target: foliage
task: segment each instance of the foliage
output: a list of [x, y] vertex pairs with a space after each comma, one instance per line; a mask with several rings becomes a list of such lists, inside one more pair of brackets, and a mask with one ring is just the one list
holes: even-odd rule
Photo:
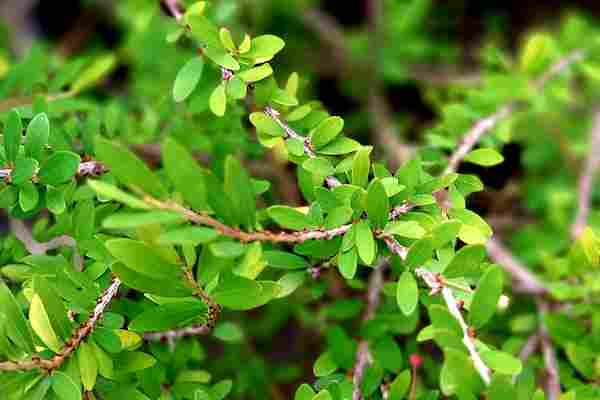
[[[478, 83], [456, 81], [427, 88], [428, 100], [441, 118], [423, 134], [423, 142], [394, 170], [378, 159], [391, 151], [347, 135], [359, 123], [329, 113], [320, 101], [306, 99], [304, 75], [278, 68], [277, 59], [285, 50], [284, 36], [245, 33], [229, 2], [179, 4], [164, 1], [172, 17], [160, 16], [158, 3], [125, 0], [116, 9], [128, 31], [124, 49], [63, 59], [40, 45], [6, 71], [0, 83], [2, 132], [0, 201], [13, 229], [0, 243], [0, 385], [5, 399], [168, 399], [281, 398], [280, 384], [293, 383], [295, 400], [356, 399], [523, 399], [590, 399], [599, 398], [598, 290], [600, 255], [597, 212], [573, 226], [572, 210], [588, 212], [590, 194], [573, 188], [578, 174], [591, 179], [599, 160], [593, 146], [587, 168], [557, 168], [557, 162], [579, 165], [588, 137], [589, 104], [596, 100], [600, 73], [599, 32], [583, 16], [569, 15], [556, 30], [530, 33], [515, 57], [492, 41], [482, 48]], [[383, 82], [409, 81], [413, 65], [440, 58], [453, 63], [457, 49], [430, 36], [421, 25], [432, 10], [428, 0], [388, 3], [383, 35], [410, 44], [377, 51]], [[506, 213], [513, 221], [504, 231], [526, 268], [493, 237], [500, 199], [481, 207], [468, 198], [483, 199], [485, 168], [502, 168], [504, 144], [522, 147], [523, 172], [518, 181], [523, 210]], [[281, 202], [271, 181], [257, 178], [248, 166], [251, 159], [274, 163], [279, 172], [291, 164], [303, 203]], [[97, 93], [118, 64], [128, 62], [133, 79], [124, 96], [105, 97]], [[360, 74], [367, 37], [350, 37], [348, 55]], [[288, 358], [267, 360], [259, 355], [283, 334]], [[348, 89], [349, 96], [377, 97], [378, 80]], [[315, 335], [318, 345], [307, 354], [292, 348], [298, 340], [309, 344]], [[543, 350], [534, 354], [524, 353], [530, 343]], [[514, 198], [499, 206], [512, 209]], [[153, 161], [146, 150], [158, 148]], [[600, 125], [591, 128], [600, 138]]]

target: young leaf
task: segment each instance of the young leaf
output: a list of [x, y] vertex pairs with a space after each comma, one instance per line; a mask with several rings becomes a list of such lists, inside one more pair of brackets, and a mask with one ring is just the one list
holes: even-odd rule
[[260, 132], [272, 136], [284, 136], [284, 132], [283, 128], [278, 125], [275, 121], [262, 112], [252, 112], [249, 117], [250, 121], [255, 128]]
[[377, 254], [377, 250], [376, 243], [374, 239], [373, 234], [369, 225], [367, 221], [362, 220], [355, 225], [356, 245], [358, 252], [358, 254], [363, 262], [368, 265], [372, 264]]
[[495, 150], [491, 148], [481, 148], [472, 151], [465, 156], [464, 160], [475, 164], [487, 167], [493, 166], [501, 163], [504, 159], [502, 155]]
[[223, 48], [219, 35], [219, 32], [217, 28], [209, 19], [202, 15], [194, 14], [186, 15], [186, 23], [190, 26], [192, 35], [203, 43], [210, 47], [219, 48]]
[[193, 92], [201, 78], [204, 65], [204, 61], [203, 57], [193, 57], [180, 69], [176, 76], [172, 92], [175, 103], [183, 101]]
[[44, 149], [48, 143], [49, 133], [49, 123], [47, 115], [44, 112], [35, 116], [30, 122], [27, 129], [25, 140], [25, 154], [30, 157], [39, 160]]
[[396, 235], [412, 239], [419, 239], [424, 236], [426, 231], [421, 226], [417, 221], [394, 221], [387, 224], [384, 230], [385, 234]]
[[415, 242], [409, 249], [405, 262], [406, 268], [415, 268], [420, 266], [431, 259], [433, 250], [433, 241], [429, 238], [426, 237]]
[[78, 170], [80, 159], [79, 155], [68, 151], [56, 151], [50, 156], [42, 166], [38, 174], [38, 178], [41, 183], [55, 186], [68, 181], [75, 175]]
[[227, 101], [226, 94], [226, 83], [221, 83], [214, 89], [210, 97], [209, 101], [209, 105], [211, 110], [216, 116], [221, 117], [225, 114]]
[[411, 315], [417, 307], [418, 301], [418, 288], [417, 283], [413, 275], [410, 271], [405, 271], [400, 278], [397, 285], [396, 296], [397, 304], [404, 315]]
[[221, 48], [208, 47], [204, 49], [204, 53], [207, 57], [218, 65], [229, 70], [236, 71], [240, 69], [240, 66], [237, 60], [227, 51]]
[[118, 180], [131, 188], [140, 189], [152, 196], [160, 198], [166, 196], [166, 191], [157, 177], [150, 170], [147, 165], [128, 149], [111, 141], [98, 137], [96, 141], [95, 147], [98, 158], [107, 165]]
[[302, 167], [313, 174], [320, 177], [324, 177], [329, 176], [334, 174], [335, 170], [333, 166], [330, 161], [325, 158], [319, 157], [309, 158], [303, 162]]
[[126, 193], [115, 186], [101, 181], [88, 180], [88, 185], [99, 195], [112, 200], [118, 201], [132, 208], [143, 209], [150, 209], [151, 207], [141, 200], [137, 198]]
[[264, 63], [271, 60], [278, 52], [282, 50], [286, 43], [279, 37], [272, 35], [262, 35], [252, 39], [250, 51], [243, 56], [254, 59], [256, 64]]
[[17, 110], [13, 109], [8, 115], [4, 131], [4, 147], [6, 158], [9, 163], [13, 163], [16, 161], [20, 145], [21, 145], [22, 135], [23, 128], [21, 118]]
[[110, 229], [122, 229], [143, 227], [144, 226], [158, 224], [169, 224], [180, 223], [185, 220], [182, 215], [174, 212], [158, 210], [160, 211], [142, 212], [118, 212], [110, 215], [102, 221], [103, 227]]
[[67, 310], [62, 300], [49, 280], [39, 275], [34, 275], [33, 282], [33, 289], [36, 295], [38, 295], [50, 319], [50, 322], [54, 330], [57, 334], [59, 338], [66, 339], [71, 335], [72, 325], [67, 316]]
[[205, 227], [199, 227], [194, 226], [188, 227], [170, 230], [161, 234], [158, 239], [158, 243], [168, 245], [168, 244], [189, 245], [196, 246], [200, 244], [205, 244], [211, 242], [219, 236], [218, 232], [213, 229]]
[[7, 320], [11, 323], [5, 325], [5, 331], [7, 336], [22, 350], [32, 354], [36, 351], [33, 344], [33, 338], [31, 332], [28, 327], [26, 320], [17, 301], [10, 290], [6, 285], [3, 280], [0, 280], [0, 313], [6, 316]]
[[21, 208], [24, 212], [28, 212], [32, 210], [37, 206], [39, 199], [39, 193], [37, 188], [34, 184], [30, 182], [25, 182], [21, 187], [19, 191], [19, 203]]
[[270, 64], [266, 63], [261, 65], [238, 73], [237, 75], [243, 80], [248, 83], [253, 83], [265, 79], [273, 74], [273, 70]]
[[469, 318], [470, 325], [477, 329], [486, 324], [492, 317], [496, 310], [502, 292], [503, 282], [503, 273], [500, 267], [496, 266], [491, 266], [484, 274], [480, 280], [477, 289], [474, 294], [470, 309]]
[[345, 279], [353, 279], [355, 275], [357, 269], [358, 261], [358, 254], [355, 248], [350, 250], [339, 255], [338, 267], [340, 272]]
[[500, 373], [507, 375], [515, 375], [520, 373], [522, 369], [522, 364], [520, 360], [507, 353], [500, 351], [489, 350], [481, 353], [481, 357], [486, 365], [492, 369]]
[[389, 216], [389, 200], [387, 194], [383, 185], [379, 179], [375, 179], [369, 186], [367, 194], [367, 213], [369, 220], [375, 228], [381, 229], [386, 226]]

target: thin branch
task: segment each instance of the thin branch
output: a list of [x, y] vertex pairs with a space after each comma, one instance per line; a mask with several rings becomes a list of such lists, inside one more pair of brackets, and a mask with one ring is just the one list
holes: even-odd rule
[[[496, 112], [476, 122], [474, 126], [462, 137], [460, 145], [450, 157], [449, 162], [443, 174], [455, 172], [464, 158], [480, 140], [485, 135], [501, 121], [513, 114], [517, 107], [517, 102], [513, 101], [500, 107]], [[574, 63], [583, 59], [585, 54], [582, 50], [576, 50], [568, 54], [553, 65], [539, 78], [533, 82], [533, 87], [538, 90], [542, 90], [547, 83], [559, 75]]]
[[[385, 263], [377, 266], [371, 274], [369, 280], [367, 292], [367, 306], [362, 318], [363, 322], [370, 320], [374, 317], [380, 302], [380, 295], [384, 284], [383, 275], [386, 265]], [[362, 400], [361, 386], [365, 371], [368, 365], [372, 363], [372, 358], [367, 340], [360, 340], [353, 370], [353, 385], [352, 400]]]
[[30, 360], [0, 362], [0, 371], [18, 371], [40, 369], [50, 372], [60, 367], [79, 346], [93, 331], [106, 310], [117, 293], [121, 282], [118, 278], [114, 277], [106, 290], [98, 297], [95, 308], [90, 314], [88, 320], [79, 326], [67, 341], [62, 349], [49, 359], [43, 359], [36, 355], [32, 356]]
[[538, 307], [540, 316], [539, 333], [540, 343], [543, 355], [546, 375], [545, 386], [545, 392], [548, 400], [558, 400], [561, 395], [561, 390], [558, 364], [554, 347], [546, 326], [543, 320], [544, 316], [549, 310], [549, 304], [543, 301], [538, 301]]
[[509, 250], [505, 248], [501, 242], [495, 238], [491, 238], [486, 244], [487, 251], [489, 256], [494, 262], [498, 264], [507, 272], [511, 275], [516, 285], [514, 288], [521, 292], [532, 294], [539, 296], [546, 294], [548, 291], [544, 284], [512, 255]]
[[39, 242], [34, 239], [29, 228], [25, 224], [22, 220], [11, 218], [9, 221], [11, 231], [15, 234], [16, 238], [22, 242], [30, 254], [34, 255], [45, 254], [50, 250], [65, 246], [66, 247], [74, 247], [76, 244], [74, 239], [70, 236], [64, 235], [54, 238], [47, 242]]
[[[269, 116], [272, 120], [276, 122], [284, 131], [287, 138], [299, 140], [303, 142], [304, 152], [309, 158], [314, 158], [317, 156], [311, 146], [310, 138], [308, 137], [301, 136], [282, 119], [279, 112], [273, 108], [267, 105], [264, 110], [265, 115]], [[327, 176], [325, 179], [327, 186], [331, 188], [341, 185], [341, 182], [334, 176]]]
[[466, 323], [461, 313], [456, 300], [451, 289], [445, 286], [445, 284], [439, 276], [423, 268], [417, 268], [415, 272], [431, 289], [431, 294], [441, 293], [451, 315], [458, 321], [463, 333], [463, 337], [462, 341], [468, 351], [473, 362], [474, 367], [486, 385], [490, 385], [491, 377], [490, 368], [484, 363], [471, 336], [469, 327]]
[[519, 353], [519, 359], [523, 362], [527, 361], [530, 357], [538, 349], [540, 342], [540, 336], [537, 332], [529, 336], [529, 337], [523, 346]]
[[576, 216], [573, 224], [571, 228], [571, 235], [574, 240], [581, 235], [587, 223], [591, 205], [591, 196], [593, 180], [598, 168], [600, 164], [600, 109], [595, 112], [593, 120], [593, 124], [590, 135], [590, 150], [582, 173], [579, 179], [578, 188], [578, 206]]
[[[108, 168], [102, 163], [98, 161], [91, 160], [89, 161], [84, 161], [79, 164], [76, 176], [81, 177], [91, 177], [98, 176], [108, 171]], [[13, 168], [5, 168], [0, 170], [0, 179], [10, 180]], [[36, 170], [36, 174], [31, 178], [35, 183], [38, 179]]]
[[182, 10], [181, 10], [177, 0], [163, 0], [162, 2], [171, 15], [178, 21], [179, 21], [183, 18], [183, 14]]
[[202, 324], [183, 328], [159, 332], [149, 332], [144, 334], [143, 339], [147, 341], [166, 341], [170, 342], [183, 337], [197, 336], [209, 334], [211, 332], [211, 328], [206, 324]]

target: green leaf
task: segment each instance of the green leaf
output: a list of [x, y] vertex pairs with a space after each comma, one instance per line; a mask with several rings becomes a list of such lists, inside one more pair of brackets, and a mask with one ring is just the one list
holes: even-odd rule
[[37, 188], [34, 184], [30, 182], [25, 182], [21, 187], [19, 191], [19, 202], [21, 209], [25, 212], [31, 211], [37, 206], [39, 199], [39, 193]]
[[497, 351], [489, 350], [481, 353], [481, 357], [486, 365], [493, 370], [506, 375], [515, 375], [520, 373], [522, 369], [522, 364], [520, 360], [507, 353], [501, 351]]
[[303, 383], [303, 384], [299, 386], [295, 393], [294, 398], [294, 400], [312, 400], [316, 393], [312, 388], [311, 386], [305, 383]]
[[323, 377], [331, 374], [337, 370], [338, 366], [333, 358], [329, 352], [325, 352], [320, 355], [315, 362], [313, 366], [313, 372], [315, 376], [319, 377]]
[[353, 279], [357, 270], [358, 259], [358, 255], [357, 250], [353, 248], [350, 250], [339, 255], [338, 268], [340, 272], [345, 279]]
[[480, 266], [486, 254], [484, 245], [474, 244], [476, 245], [469, 245], [465, 246], [458, 251], [444, 270], [443, 275], [448, 278], [453, 278], [476, 275], [480, 270]]
[[247, 86], [245, 82], [237, 76], [235, 76], [230, 79], [226, 82], [227, 97], [236, 100], [242, 99], [246, 97], [247, 91]]
[[432, 258], [433, 246], [433, 241], [429, 238], [423, 238], [413, 243], [409, 249], [405, 262], [406, 268], [415, 268], [420, 266]]
[[439, 249], [456, 239], [457, 236], [460, 231], [462, 224], [459, 220], [450, 220], [442, 223], [436, 226], [432, 231], [433, 245], [435, 249]]
[[311, 139], [311, 143], [315, 149], [319, 149], [334, 140], [337, 136], [342, 130], [344, 126], [344, 120], [337, 116], [332, 116], [334, 117], [329, 117], [320, 122], [318, 126], [312, 130], [310, 135]]
[[204, 48], [204, 54], [211, 60], [220, 66], [229, 70], [236, 71], [240, 69], [240, 66], [237, 60], [227, 51], [222, 48], [210, 47]]
[[105, 243], [106, 247], [114, 257], [123, 263], [126, 268], [121, 267], [118, 263], [112, 266], [113, 271], [128, 285], [134, 288], [141, 290], [148, 289], [148, 280], [155, 281], [156, 283], [169, 282], [169, 285], [161, 285], [165, 288], [156, 294], [172, 297], [181, 297], [191, 295], [192, 291], [183, 280], [181, 267], [170, 263], [166, 261], [151, 247], [143, 243], [129, 239], [111, 239]]
[[313, 227], [313, 223], [308, 216], [291, 207], [283, 206], [272, 206], [267, 209], [267, 212], [270, 218], [274, 220], [277, 224], [285, 228], [293, 230], [301, 230]]
[[209, 105], [211, 110], [216, 116], [221, 117], [225, 114], [227, 102], [226, 93], [226, 83], [221, 83], [214, 89], [210, 97], [209, 101]]
[[176, 76], [172, 91], [173, 97], [175, 102], [179, 102], [183, 101], [193, 92], [200, 80], [202, 75], [204, 65], [204, 61], [203, 57], [193, 57], [180, 69]]
[[117, 355], [114, 359], [115, 369], [115, 373], [120, 374], [125, 374], [135, 372], [141, 370], [152, 367], [156, 363], [156, 359], [150, 355], [145, 353], [135, 351], [137, 352], [122, 352]]
[[389, 200], [385, 188], [379, 179], [374, 179], [369, 186], [367, 194], [367, 215], [374, 228], [381, 229], [386, 226], [389, 216]]
[[258, 64], [270, 61], [276, 54], [282, 50], [286, 43], [279, 37], [272, 35], [262, 35], [252, 39], [250, 51], [243, 56], [254, 59], [255, 63]]
[[481, 148], [472, 151], [465, 156], [464, 160], [475, 164], [487, 167], [493, 166], [501, 163], [504, 159], [502, 155], [498, 153], [495, 149], [489, 148]]
[[33, 290], [40, 298], [45, 310], [49, 316], [50, 322], [54, 330], [57, 334], [59, 338], [66, 339], [71, 335], [72, 325], [67, 316], [67, 310], [62, 300], [56, 292], [54, 286], [45, 278], [39, 275], [34, 275], [33, 282]]
[[291, 270], [296, 269], [305, 269], [309, 267], [309, 263], [303, 258], [292, 253], [276, 250], [269, 251], [263, 251], [263, 257], [269, 266], [280, 269], [287, 269]]
[[36, 115], [30, 122], [27, 129], [25, 140], [25, 154], [29, 157], [39, 160], [46, 145], [47, 147], [49, 135], [49, 121], [47, 116], [44, 112]]
[[362, 220], [355, 225], [355, 240], [358, 254], [363, 262], [368, 265], [372, 264], [377, 254], [377, 250], [376, 243], [374, 239], [373, 234], [369, 225], [366, 220]]
[[226, 49], [232, 52], [236, 50], [236, 47], [233, 38], [229, 29], [222, 27], [219, 31], [219, 35], [221, 42]]
[[213, 229], [204, 227], [198, 227], [194, 226], [192, 227], [187, 227], [170, 230], [161, 234], [158, 239], [158, 243], [167, 245], [171, 244], [196, 246], [200, 244], [205, 244], [211, 242], [219, 236], [219, 233]]
[[236, 310], [246, 310], [255, 307], [255, 300], [260, 296], [262, 289], [261, 284], [256, 281], [230, 274], [217, 286], [217, 288], [211, 294], [214, 300], [225, 307]]
[[52, 389], [56, 395], [60, 400], [81, 400], [81, 392], [78, 386], [70, 376], [64, 373], [59, 371], [55, 371], [52, 375]]
[[266, 78], [273, 74], [273, 70], [270, 64], [266, 63], [261, 65], [238, 73], [237, 75], [243, 80], [248, 83], [256, 82]]
[[79, 74], [76, 80], [71, 85], [71, 92], [77, 93], [95, 84], [106, 76], [117, 65], [117, 57], [113, 54], [105, 54], [97, 58]]
[[134, 331], [143, 333], [154, 331], [162, 331], [180, 328], [193, 323], [203, 323], [206, 319], [208, 309], [205, 303], [198, 300], [186, 300], [163, 304], [150, 308], [139, 315], [129, 324], [128, 329]]
[[79, 366], [81, 379], [83, 386], [86, 391], [91, 391], [95, 385], [98, 372], [98, 364], [92, 346], [86, 342], [82, 340], [77, 351], [77, 358]]
[[389, 223], [385, 226], [384, 233], [390, 235], [396, 235], [412, 239], [419, 239], [423, 237], [426, 232], [417, 221], [394, 221]]
[[150, 170], [147, 165], [128, 149], [111, 141], [98, 137], [95, 146], [97, 157], [106, 164], [119, 181], [133, 189], [140, 189], [146, 193], [155, 197], [162, 198], [168, 194], [160, 181]]
[[472, 300], [469, 315], [469, 321], [472, 326], [477, 329], [481, 327], [491, 319], [496, 310], [502, 292], [503, 284], [503, 273], [500, 267], [496, 266], [491, 266], [484, 274], [480, 280]]
[[64, 191], [61, 189], [57, 189], [53, 187], [49, 186], [47, 188], [46, 195], [45, 199], [47, 208], [54, 214], [58, 215], [63, 213], [66, 208], [66, 204], [64, 196]]
[[257, 131], [271, 136], [284, 136], [284, 132], [283, 128], [278, 125], [275, 121], [268, 116], [262, 112], [252, 112], [249, 117], [250, 121]]
[[55, 352], [59, 352], [62, 346], [62, 342], [58, 337], [51, 324], [47, 313], [40, 297], [36, 293], [32, 298], [29, 310], [29, 319], [33, 330], [49, 349]]
[[400, 400], [404, 399], [410, 387], [411, 379], [411, 374], [410, 370], [406, 370], [396, 376], [390, 387], [389, 400]]
[[33, 343], [33, 338], [31, 332], [28, 327], [26, 320], [17, 301], [10, 290], [6, 285], [3, 280], [0, 280], [0, 314], [5, 315], [10, 324], [5, 324], [5, 331], [8, 337], [22, 350], [30, 354], [36, 353]]
[[171, 224], [183, 222], [185, 220], [183, 216], [174, 212], [168, 211], [153, 211], [149, 212], [118, 212], [110, 215], [102, 221], [103, 227], [110, 229], [121, 229], [142, 227], [142, 226], [158, 224]]
[[50, 156], [42, 166], [38, 174], [39, 179], [41, 183], [55, 186], [68, 181], [77, 173], [80, 162], [80, 158], [77, 154], [67, 151], [56, 151]]
[[412, 315], [418, 304], [418, 286], [413, 274], [409, 271], [405, 271], [400, 278], [397, 285], [396, 296], [397, 304], [404, 315]]
[[358, 186], [362, 187], [366, 187], [368, 181], [370, 166], [370, 156], [371, 148], [367, 147], [363, 147], [357, 151], [354, 157], [352, 165], [352, 184]]
[[256, 201], [251, 181], [246, 171], [238, 159], [232, 156], [228, 156], [225, 161], [225, 178], [224, 187], [231, 200], [237, 221], [251, 230], [254, 228], [255, 223], [256, 205]]
[[19, 150], [21, 144], [23, 128], [21, 118], [17, 110], [13, 109], [8, 115], [5, 126], [4, 133], [4, 147], [6, 158], [9, 163], [13, 163], [16, 161]]
[[208, 46], [216, 48], [223, 48], [220, 38], [218, 29], [209, 19], [202, 15], [194, 14], [186, 15], [186, 23], [191, 27], [192, 36], [196, 38]]
[[151, 207], [141, 200], [121, 190], [115, 186], [101, 181], [88, 180], [87, 182], [90, 187], [99, 195], [122, 203], [130, 207], [140, 209], [150, 209]]
[[187, 149], [171, 137], [166, 137], [163, 142], [162, 149], [163, 166], [167, 175], [173, 184], [176, 190], [182, 194], [185, 200], [189, 205], [196, 210], [208, 210], [207, 193], [204, 170], [197, 163]]
[[335, 170], [333, 166], [330, 161], [325, 158], [319, 157], [315, 157], [307, 159], [303, 162], [302, 167], [313, 174], [318, 176], [323, 177], [329, 176], [334, 174]]
[[30, 180], [35, 174], [37, 168], [39, 164], [36, 159], [30, 158], [22, 157], [18, 156], [15, 163], [15, 167], [11, 173], [11, 180], [14, 185], [21, 185], [26, 182]]
[[355, 140], [344, 136], [338, 136], [326, 145], [318, 150], [318, 153], [326, 155], [342, 155], [350, 153], [356, 151], [361, 148], [361, 144]]

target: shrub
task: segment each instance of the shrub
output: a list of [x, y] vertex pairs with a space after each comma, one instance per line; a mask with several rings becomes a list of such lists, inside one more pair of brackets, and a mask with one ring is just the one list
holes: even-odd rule
[[[348, 136], [345, 119], [329, 113], [320, 101], [304, 99], [305, 79], [297, 73], [283, 74], [275, 61], [286, 38], [245, 33], [223, 4], [194, 3], [185, 8], [170, 0], [163, 2], [171, 17], [158, 16], [158, 5], [129, 1], [117, 7], [127, 27], [127, 46], [120, 51], [60, 59], [41, 45], [7, 71], [0, 86], [3, 139], [0, 202], [9, 217], [11, 232], [1, 241], [0, 322], [0, 382], [4, 399], [167, 399], [286, 398], [279, 384], [293, 383], [295, 400], [358, 399], [595, 399], [599, 397], [598, 291], [600, 244], [595, 232], [599, 218], [591, 207], [594, 176], [600, 160], [600, 114], [592, 109], [598, 87], [600, 52], [597, 29], [583, 17], [570, 14], [557, 29], [530, 33], [515, 58], [493, 42], [483, 47], [478, 82], [455, 81], [427, 90], [440, 120], [425, 130], [418, 147], [406, 146], [397, 133], [382, 91], [384, 81], [408, 82], [413, 67], [425, 58], [456, 62], [456, 47], [430, 37], [421, 25], [431, 11], [428, 0], [386, 5], [386, 30], [372, 26], [369, 65], [362, 65], [352, 52], [368, 48], [358, 39], [348, 48], [330, 32], [336, 60], [347, 58], [348, 74], [366, 75], [349, 83], [368, 110], [377, 132], [372, 147]], [[522, 149], [516, 199], [509, 188], [487, 190], [479, 176], [503, 162], [503, 148], [508, 142]], [[126, 57], [133, 80], [125, 96], [104, 97], [98, 88]], [[255, 179], [251, 159], [270, 165], [279, 185], [288, 184], [280, 196], [270, 180]], [[406, 47], [377, 48], [380, 36], [406, 41]], [[261, 353], [282, 342], [285, 354], [265, 358]], [[309, 10], [305, 15], [310, 24], [322, 17]], [[301, 201], [292, 195], [297, 186]]]

